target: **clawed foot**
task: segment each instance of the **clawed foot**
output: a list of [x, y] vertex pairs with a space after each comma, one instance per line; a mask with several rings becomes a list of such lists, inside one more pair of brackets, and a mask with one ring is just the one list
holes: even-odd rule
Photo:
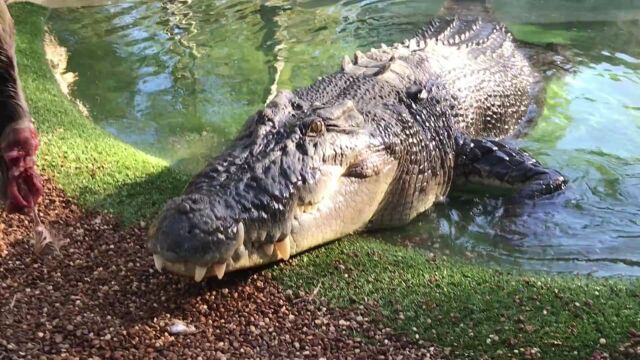
[[535, 200], [555, 193], [565, 189], [568, 181], [562, 174], [555, 170], [541, 168], [540, 174], [534, 176], [528, 180], [524, 187], [517, 192], [516, 197], [522, 199], [526, 199]]

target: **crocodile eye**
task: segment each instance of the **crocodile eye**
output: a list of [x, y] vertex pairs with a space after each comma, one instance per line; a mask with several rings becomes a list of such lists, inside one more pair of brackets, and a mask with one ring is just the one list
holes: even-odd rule
[[306, 134], [308, 136], [316, 136], [320, 135], [325, 131], [325, 127], [324, 123], [321, 119], [317, 118], [310, 121]]

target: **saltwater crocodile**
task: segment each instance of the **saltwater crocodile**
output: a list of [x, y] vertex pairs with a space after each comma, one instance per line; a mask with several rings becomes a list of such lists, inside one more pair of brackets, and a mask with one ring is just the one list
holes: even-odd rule
[[252, 116], [227, 150], [212, 160], [190, 183], [182, 195], [168, 202], [150, 229], [149, 246], [157, 268], [201, 280], [208, 276], [222, 277], [225, 272], [274, 262], [355, 232], [403, 225], [447, 195], [454, 180], [498, 184], [517, 188], [517, 197], [532, 199], [564, 189], [567, 180], [558, 172], [546, 169], [527, 154], [498, 140], [513, 133], [519, 126], [533, 117], [542, 88], [542, 77], [504, 26], [490, 18], [459, 13], [456, 17], [437, 17], [414, 37], [402, 43], [379, 48], [344, 59], [341, 70], [295, 92], [282, 91], [261, 111]]

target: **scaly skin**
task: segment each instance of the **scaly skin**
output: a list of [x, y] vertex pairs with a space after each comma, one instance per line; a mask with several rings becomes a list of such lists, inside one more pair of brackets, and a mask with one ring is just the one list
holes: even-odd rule
[[4, 200], [6, 210], [10, 212], [28, 213], [38, 202], [42, 194], [42, 187], [41, 180], [35, 169], [35, 158], [39, 146], [37, 134], [30, 115], [21, 89], [16, 62], [15, 51], [15, 32], [13, 22], [4, 1], [0, 1], [0, 205]]
[[[171, 200], [151, 228], [149, 246], [157, 266], [200, 281], [203, 277], [216, 275], [220, 278], [227, 271], [267, 264], [358, 231], [403, 225], [447, 195], [455, 173], [533, 190], [521, 192], [534, 197], [560, 190], [566, 182], [560, 174], [548, 171], [520, 151], [487, 145], [481, 137], [498, 138], [511, 134], [535, 105], [541, 79], [501, 24], [486, 19], [465, 16], [456, 18], [437, 18], [416, 36], [404, 43], [356, 54], [353, 60], [345, 58], [341, 71], [319, 80], [309, 87], [292, 93], [283, 91], [261, 111], [251, 117], [233, 144], [193, 178], [182, 196]], [[485, 171], [488, 161], [496, 168], [506, 171]]]

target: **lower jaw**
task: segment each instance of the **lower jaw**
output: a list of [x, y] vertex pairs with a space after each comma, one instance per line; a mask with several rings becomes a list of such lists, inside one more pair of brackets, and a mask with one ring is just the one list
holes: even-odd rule
[[160, 272], [166, 270], [171, 273], [177, 275], [194, 279], [200, 282], [203, 278], [216, 277], [221, 280], [225, 274], [236, 271], [265, 265], [279, 261], [278, 255], [266, 256], [254, 254], [253, 255], [249, 255], [237, 261], [229, 260], [224, 265], [223, 270], [219, 270], [221, 264], [213, 265], [208, 266], [202, 278], [198, 278], [196, 271], [197, 265], [192, 263], [180, 262], [170, 262], [162, 258], [161, 259], [161, 266], [155, 259], [156, 267]]

